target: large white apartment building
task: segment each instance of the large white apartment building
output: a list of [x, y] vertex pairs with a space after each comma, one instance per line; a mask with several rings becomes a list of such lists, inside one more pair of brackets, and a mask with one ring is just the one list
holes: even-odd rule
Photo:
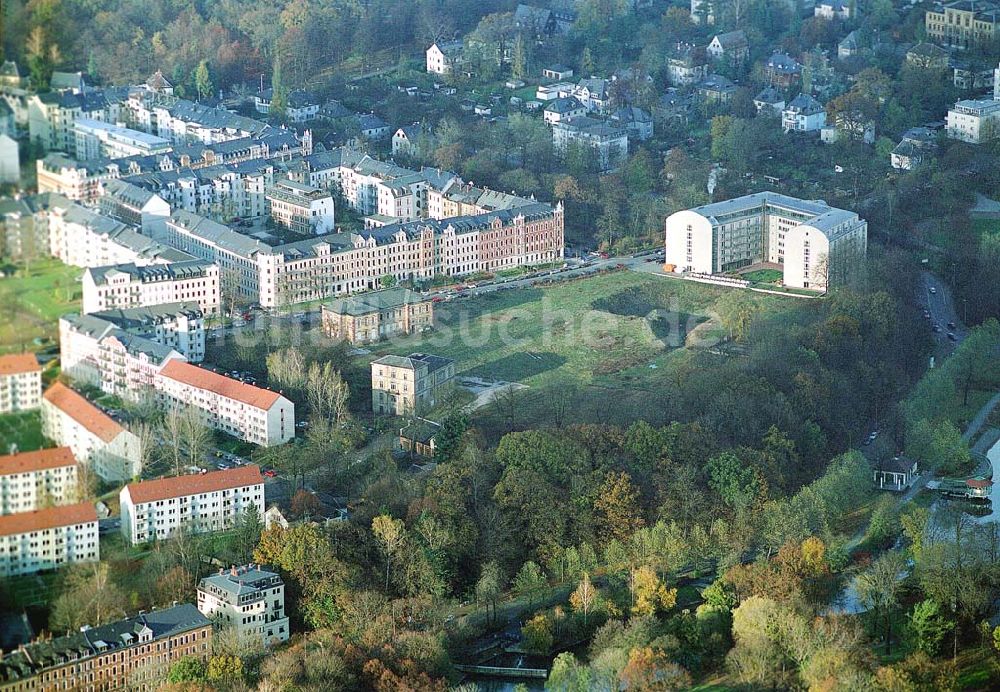
[[276, 392], [250, 385], [178, 359], [170, 359], [156, 374], [153, 384], [163, 408], [193, 408], [198, 411], [207, 426], [252, 443], [264, 446], [278, 445], [293, 439], [295, 432], [294, 403]]
[[843, 284], [851, 274], [859, 268], [866, 252], [868, 223], [853, 212], [831, 207], [820, 200], [802, 200], [771, 192], [762, 192], [674, 213], [666, 219], [665, 248], [665, 263], [674, 265], [676, 271], [706, 274], [722, 274], [765, 262], [782, 269], [784, 286], [823, 291], [834, 285]]
[[946, 122], [946, 133], [951, 138], [970, 143], [977, 144], [995, 139], [1000, 135], [1000, 100], [989, 99], [979, 100], [960, 100], [948, 112]]
[[172, 144], [169, 140], [143, 132], [88, 118], [78, 118], [74, 124], [75, 146], [75, 157], [79, 160], [104, 159], [116, 159], [134, 156], [147, 156], [168, 153], [172, 148]]
[[333, 232], [335, 227], [333, 198], [329, 191], [289, 180], [279, 180], [265, 195], [269, 205], [271, 218], [278, 224], [304, 235], [320, 235]]
[[553, 147], [560, 152], [565, 152], [571, 143], [577, 143], [590, 148], [594, 151], [601, 170], [608, 170], [624, 162], [628, 154], [628, 134], [626, 130], [608, 122], [583, 116], [569, 118], [552, 124]]
[[120, 491], [121, 531], [127, 542], [132, 545], [169, 538], [176, 530], [183, 529], [196, 533], [229, 530], [251, 505], [256, 507], [261, 517], [264, 513], [264, 483], [259, 469], [255, 464], [227, 470], [129, 483]]
[[46, 507], [70, 504], [76, 502], [78, 477], [76, 460], [68, 447], [52, 448], [0, 456], [0, 515], [32, 511]]
[[0, 414], [37, 409], [41, 404], [41, 368], [36, 357], [32, 352], [23, 354], [10, 354], [0, 356]]
[[125, 224], [102, 215], [58, 195], [51, 195], [47, 212], [51, 255], [66, 264], [79, 267], [97, 267], [126, 263], [141, 265], [189, 260], [191, 256], [156, 241]]
[[122, 105], [123, 113], [129, 126], [171, 141], [178, 145], [195, 143], [212, 144], [261, 135], [272, 128], [268, 124], [221, 109], [147, 91], [134, 91]]
[[104, 413], [79, 394], [58, 381], [45, 392], [42, 403], [42, 429], [45, 436], [60, 445], [70, 447], [79, 463], [90, 468], [102, 479], [109, 482], [122, 482], [137, 476], [141, 470], [141, 450], [138, 438]]
[[157, 195], [123, 180], [114, 179], [103, 182], [100, 186], [101, 195], [98, 202], [101, 213], [121, 222], [140, 228], [143, 234], [157, 240], [162, 240], [166, 234], [165, 222], [170, 215], [170, 205]]
[[121, 170], [118, 164], [110, 161], [94, 161], [83, 163], [59, 153], [52, 153], [36, 161], [37, 184], [39, 193], [50, 192], [60, 194], [71, 200], [89, 203], [95, 201], [100, 193], [100, 186], [104, 181], [121, 178]]
[[248, 641], [259, 640], [266, 646], [286, 642], [289, 637], [289, 626], [287, 614], [284, 607], [284, 583], [279, 575], [259, 565], [249, 564], [228, 570], [220, 569], [218, 573], [204, 578], [200, 581], [197, 591], [197, 605], [199, 611], [222, 627], [234, 629], [242, 640]]
[[81, 503], [0, 516], [0, 577], [10, 577], [52, 570], [74, 563], [99, 561], [98, 521], [95, 507], [89, 503]]
[[221, 301], [221, 282], [219, 268], [216, 264], [199, 259], [191, 259], [176, 262], [142, 265], [134, 263], [90, 267], [84, 273], [82, 280], [82, 310], [85, 314], [116, 309], [146, 308], [167, 304], [196, 302], [205, 315], [215, 315], [219, 313]]

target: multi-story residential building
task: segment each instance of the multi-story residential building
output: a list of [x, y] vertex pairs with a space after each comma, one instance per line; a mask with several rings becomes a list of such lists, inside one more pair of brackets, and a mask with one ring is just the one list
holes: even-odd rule
[[782, 127], [784, 131], [811, 132], [821, 130], [826, 124], [826, 113], [823, 105], [810, 95], [801, 93], [786, 105], [782, 112]]
[[[322, 102], [311, 92], [304, 90], [293, 90], [286, 95], [284, 110], [284, 117], [290, 122], [299, 123], [311, 121], [316, 118]], [[254, 105], [257, 112], [266, 115], [270, 113], [273, 96], [273, 89], [268, 88], [254, 95]]]
[[34, 511], [45, 507], [67, 505], [75, 502], [77, 498], [77, 463], [69, 447], [57, 447], [4, 456], [0, 456], [0, 515]]
[[79, 267], [99, 267], [116, 264], [131, 263], [141, 265], [189, 260], [193, 257], [145, 236], [132, 227], [107, 217], [58, 195], [52, 195], [46, 212], [51, 255], [66, 264]]
[[169, 538], [174, 532], [182, 529], [194, 533], [230, 530], [252, 505], [256, 507], [260, 517], [264, 514], [264, 483], [259, 469], [255, 464], [232, 469], [129, 483], [120, 491], [121, 531], [127, 542], [131, 545]]
[[745, 34], [741, 29], [715, 35], [706, 48], [706, 52], [714, 59], [724, 61], [733, 65], [743, 64], [749, 58], [749, 44]]
[[563, 98], [558, 98], [548, 101], [543, 110], [543, 118], [544, 122], [551, 125], [575, 117], [585, 116], [588, 111], [587, 107], [574, 97], [567, 97]]
[[205, 315], [218, 315], [221, 303], [221, 283], [219, 267], [215, 264], [197, 258], [183, 261], [139, 266], [134, 263], [92, 267], [85, 270], [82, 280], [82, 310], [84, 314], [116, 309], [131, 309], [183, 302], [196, 302]]
[[993, 41], [998, 34], [998, 25], [1000, 25], [1000, 6], [988, 0], [960, 0], [937, 6], [925, 12], [925, 26], [928, 37], [935, 42], [961, 49], [965, 49], [987, 45]]
[[103, 215], [141, 229], [142, 234], [161, 241], [166, 235], [165, 221], [170, 215], [170, 205], [158, 195], [123, 180], [114, 179], [103, 182], [100, 187], [99, 209]]
[[48, 223], [44, 215], [37, 213], [49, 195], [37, 195], [39, 196], [9, 198], [0, 200], [0, 255], [19, 261], [32, 260], [49, 255]]
[[221, 109], [149, 91], [133, 91], [122, 105], [127, 123], [130, 127], [151, 133], [180, 145], [195, 143], [212, 144], [262, 135], [270, 130], [271, 125]]
[[763, 192], [674, 213], [666, 219], [665, 263], [674, 265], [676, 271], [706, 274], [721, 274], [763, 263], [782, 268], [784, 286], [824, 291], [832, 286], [844, 284], [860, 267], [865, 256], [867, 241], [867, 222], [853, 212], [831, 207], [824, 202], [801, 200], [771, 192]]
[[847, 21], [851, 18], [851, 5], [841, 0], [820, 0], [815, 4], [814, 11], [814, 16], [820, 18], [828, 20], [838, 19]]
[[563, 153], [571, 142], [578, 142], [594, 150], [600, 170], [609, 170], [625, 160], [628, 154], [628, 136], [626, 130], [612, 125], [606, 122], [586, 117], [578, 117], [555, 123], [552, 129], [554, 149]]
[[119, 163], [107, 161], [93, 161], [82, 163], [61, 154], [52, 153], [36, 161], [36, 169], [38, 192], [43, 193], [50, 192], [60, 194], [73, 201], [91, 203], [97, 199], [100, 193], [100, 184], [105, 181], [122, 177]]
[[450, 75], [462, 64], [463, 46], [462, 41], [453, 41], [451, 42], [435, 43], [426, 50], [426, 71], [433, 74]]
[[608, 109], [611, 101], [610, 92], [610, 81], [602, 78], [586, 78], [579, 81], [572, 94], [580, 103], [590, 111], [598, 113], [602, 113]]
[[698, 82], [705, 78], [709, 71], [708, 59], [704, 48], [686, 44], [678, 44], [669, 56], [667, 64], [668, 72], [671, 84], [678, 86], [687, 86]]
[[789, 89], [801, 81], [802, 65], [785, 53], [775, 51], [764, 65], [765, 75], [770, 85], [782, 89]]
[[172, 144], [169, 140], [143, 132], [87, 118], [78, 118], [74, 123], [75, 147], [75, 157], [79, 160], [108, 159], [117, 159], [134, 156], [148, 156], [168, 153], [172, 148]]
[[12, 692], [54, 692], [71, 689], [80, 692], [101, 692], [124, 689], [149, 692], [160, 688], [172, 666], [183, 658], [195, 658], [205, 663], [211, 656], [213, 624], [191, 604], [181, 604], [159, 610], [154, 610], [96, 627], [84, 626], [78, 631], [55, 637], [49, 636], [18, 648], [0, 658], [0, 689]]
[[154, 402], [156, 398], [154, 390], [156, 374], [169, 362], [174, 360], [186, 361], [185, 357], [177, 351], [153, 340], [131, 334], [123, 330], [116, 329], [98, 342], [98, 370], [100, 374], [99, 386], [102, 391], [128, 401], [140, 403]]
[[34, 353], [0, 355], [0, 414], [38, 409], [41, 404], [41, 368]]
[[73, 91], [58, 92], [54, 90], [49, 92], [36, 94], [26, 97], [27, 105], [28, 127], [30, 139], [45, 151], [57, 150], [73, 155], [76, 147], [75, 122], [84, 118], [99, 121], [113, 121], [118, 109], [111, 107], [103, 91], [99, 90]]
[[906, 131], [901, 140], [890, 154], [890, 162], [893, 168], [899, 170], [913, 170], [918, 167], [924, 162], [932, 158], [937, 147], [937, 137], [934, 131], [925, 127], [914, 127]]
[[392, 152], [393, 156], [407, 155], [412, 156], [416, 151], [419, 139], [423, 133], [423, 129], [421, 123], [415, 123], [398, 128], [392, 137]]
[[333, 232], [335, 228], [334, 213], [334, 201], [331, 194], [318, 188], [289, 180], [279, 180], [266, 194], [272, 220], [278, 224], [303, 235], [320, 235]]
[[342, 339], [356, 345], [370, 343], [400, 335], [408, 335], [433, 327], [433, 301], [405, 288], [393, 288], [336, 300], [321, 307], [322, 326], [325, 334], [333, 339]]
[[293, 439], [295, 432], [294, 404], [276, 392], [250, 385], [178, 359], [170, 359], [156, 374], [154, 384], [161, 404], [165, 409], [193, 407], [207, 426], [246, 441], [264, 446], [278, 445]]
[[977, 144], [995, 139], [1000, 135], [1000, 101], [991, 99], [960, 100], [948, 112], [946, 122], [946, 133], [951, 138], [970, 143]]
[[102, 479], [109, 482], [122, 482], [137, 476], [141, 470], [141, 445], [139, 439], [76, 392], [57, 381], [44, 393], [42, 404], [42, 429], [45, 436], [60, 445], [70, 447], [79, 463], [90, 468]]
[[434, 406], [443, 387], [449, 383], [455, 374], [455, 360], [428, 354], [414, 353], [407, 356], [388, 355], [371, 362], [372, 394], [372, 407], [375, 414], [411, 415]]
[[97, 513], [92, 503], [80, 503], [35, 510], [0, 516], [0, 577], [10, 577], [52, 570], [74, 563], [99, 561], [99, 547]]
[[154, 193], [166, 201], [172, 210], [183, 210], [223, 220], [263, 217], [268, 211], [266, 191], [274, 185], [274, 163], [268, 160], [253, 159], [245, 161], [193, 168], [181, 167], [165, 170], [150, 171], [127, 176], [127, 182]]
[[254, 563], [226, 570], [220, 569], [218, 573], [204, 578], [200, 581], [197, 591], [198, 610], [223, 628], [232, 628], [243, 641], [260, 640], [266, 647], [287, 641], [289, 637], [289, 622], [284, 606], [284, 584], [280, 575]]

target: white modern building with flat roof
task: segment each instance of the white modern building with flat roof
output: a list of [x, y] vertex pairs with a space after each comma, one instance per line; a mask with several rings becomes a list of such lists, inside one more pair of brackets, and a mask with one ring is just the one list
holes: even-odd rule
[[108, 416], [78, 393], [57, 381], [44, 393], [42, 405], [42, 429], [45, 436], [60, 445], [70, 447], [79, 463], [91, 469], [102, 479], [109, 482], [124, 482], [136, 476], [141, 472], [141, 455], [140, 442], [137, 437]]
[[990, 141], [1000, 136], [1000, 100], [989, 99], [979, 100], [959, 100], [948, 112], [946, 120], [946, 133], [951, 138], [974, 144]]
[[100, 561], [97, 514], [93, 504], [81, 503], [0, 516], [0, 577], [9, 577], [53, 570], [75, 563]]
[[70, 504], [76, 502], [77, 486], [77, 463], [69, 447], [56, 447], [4, 456], [0, 456], [0, 515], [32, 511], [46, 507]]
[[200, 612], [223, 628], [233, 628], [244, 641], [260, 640], [266, 647], [287, 641], [289, 637], [289, 624], [284, 605], [284, 584], [280, 575], [259, 565], [250, 564], [245, 566], [233, 567], [228, 570], [220, 569], [218, 573], [204, 578], [200, 581], [197, 591], [197, 605]]
[[334, 201], [331, 193], [312, 186], [288, 180], [280, 180], [266, 194], [271, 216], [275, 223], [304, 235], [318, 235], [333, 232], [335, 228], [334, 213]]
[[172, 150], [172, 142], [158, 136], [116, 125], [87, 118], [78, 118], [74, 123], [75, 145], [75, 157], [80, 160], [105, 159], [115, 159], [133, 156], [147, 156], [167, 153]]
[[0, 414], [37, 409], [40, 407], [42, 386], [41, 377], [41, 369], [36, 356], [32, 353], [0, 355]]
[[161, 404], [166, 409], [192, 407], [199, 412], [203, 421], [207, 426], [248, 442], [264, 446], [278, 445], [293, 439], [295, 432], [294, 404], [277, 392], [247, 384], [178, 359], [167, 360], [155, 377], [154, 386]]
[[232, 469], [129, 483], [120, 491], [121, 531], [127, 542], [132, 545], [169, 538], [176, 531], [182, 529], [195, 533], [230, 530], [251, 505], [257, 508], [259, 516], [264, 515], [264, 483], [259, 468], [255, 464]]
[[665, 263], [682, 273], [721, 274], [764, 263], [782, 268], [784, 286], [823, 291], [834, 285], [843, 284], [860, 265], [866, 253], [868, 223], [853, 212], [831, 207], [821, 200], [802, 200], [771, 192], [763, 192], [677, 212], [666, 218], [665, 247]]

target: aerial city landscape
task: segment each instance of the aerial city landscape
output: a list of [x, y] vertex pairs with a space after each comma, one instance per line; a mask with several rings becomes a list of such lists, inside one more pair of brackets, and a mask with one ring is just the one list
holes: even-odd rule
[[148, 690], [183, 692], [769, 690], [908, 692], [1000, 689], [1000, 388], [1000, 3], [984, 0], [336, 0], [3, 0], [0, 12], [0, 692]]

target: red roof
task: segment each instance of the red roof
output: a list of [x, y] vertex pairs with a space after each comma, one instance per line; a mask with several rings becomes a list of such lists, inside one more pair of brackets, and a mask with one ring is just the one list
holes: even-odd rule
[[32, 511], [0, 516], [0, 536], [14, 535], [51, 528], [80, 524], [97, 521], [97, 514], [93, 504], [85, 502], [72, 505], [54, 507]]
[[0, 356], [0, 375], [9, 375], [36, 372], [40, 372], [41, 368], [34, 353], [25, 353], [23, 354], [12, 354]]
[[249, 465], [231, 469], [199, 474], [192, 474], [131, 483], [126, 486], [133, 504], [139, 504], [185, 496], [262, 484], [263, 480], [258, 465]]
[[992, 481], [990, 479], [976, 478], [971, 478], [966, 480], [967, 486], [978, 489], [990, 487], [992, 485]]
[[248, 404], [261, 409], [269, 409], [281, 395], [276, 392], [244, 383], [239, 381], [177, 359], [172, 359], [160, 371], [161, 375], [179, 382], [215, 393], [221, 396]]
[[61, 410], [89, 431], [96, 435], [105, 442], [111, 442], [125, 429], [79, 394], [61, 383], [55, 382], [44, 394], [43, 398]]
[[76, 461], [69, 447], [56, 447], [4, 456], [0, 456], [0, 475], [10, 475], [76, 465]]

